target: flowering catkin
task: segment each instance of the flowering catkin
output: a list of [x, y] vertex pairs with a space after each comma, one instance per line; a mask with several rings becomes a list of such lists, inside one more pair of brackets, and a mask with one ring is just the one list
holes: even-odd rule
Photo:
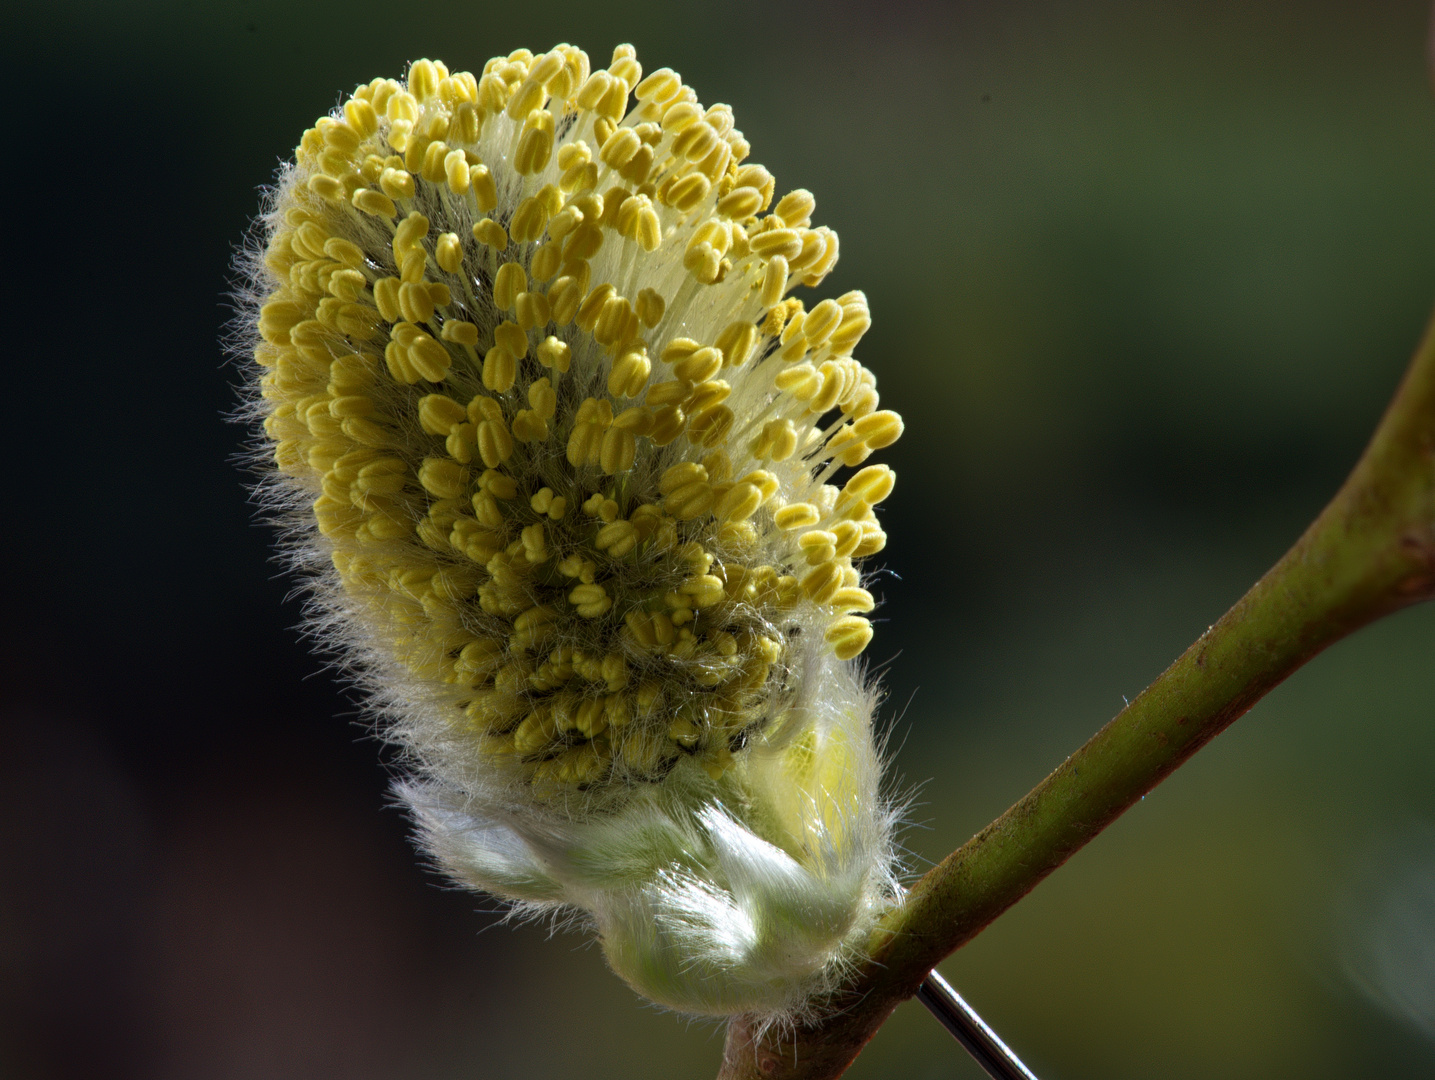
[[891, 826], [871, 726], [873, 699], [853, 660], [870, 641], [873, 600], [853, 563], [886, 543], [872, 509], [892, 491], [892, 470], [871, 464], [829, 484], [901, 435], [901, 418], [879, 408], [874, 376], [850, 354], [871, 321], [860, 291], [806, 306], [789, 292], [820, 283], [837, 261], [837, 235], [811, 222], [815, 199], [801, 188], [780, 198], [723, 104], [705, 108], [668, 68], [643, 77], [632, 47], [619, 46], [608, 69], [593, 72], [583, 51], [566, 45], [491, 59], [479, 77], [425, 59], [410, 65], [406, 84], [376, 78], [305, 133], [262, 218], [262, 247], [249, 261], [249, 315], [268, 470], [261, 492], [286, 528], [286, 552], [311, 583], [313, 625], [368, 693], [388, 737], [404, 749], [411, 776], [401, 787], [426, 847], [456, 880], [512, 901], [524, 913], [580, 910], [592, 917], [611, 967], [652, 1000], [689, 1013], [790, 1018], [820, 1007], [893, 895]]

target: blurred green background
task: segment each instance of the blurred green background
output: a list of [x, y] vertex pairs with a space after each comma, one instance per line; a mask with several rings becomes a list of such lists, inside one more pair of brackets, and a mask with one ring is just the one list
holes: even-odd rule
[[[494, 902], [448, 891], [418, 863], [385, 793], [391, 765], [292, 628], [299, 618], [231, 462], [242, 433], [222, 420], [240, 373], [221, 359], [228, 261], [277, 162], [345, 89], [424, 55], [474, 69], [495, 53], [571, 40], [604, 64], [613, 45], [631, 40], [646, 67], [674, 66], [708, 103], [724, 100], [780, 185], [811, 187], [843, 250], [826, 294], [865, 288], [877, 322], [859, 350], [908, 432], [887, 457], [898, 470], [873, 660], [883, 671], [898, 784], [922, 785], [905, 842], [918, 872], [1001, 812], [1145, 685], [1279, 556], [1345, 476], [1403, 369], [1435, 296], [1435, 117], [1425, 67], [1423, 3], [1007, 3], [457, 4], [255, 0], [92, 4], [59, 0], [6, 14], [8, 344], [1, 438], [8, 467], [0, 677], [0, 1076], [20, 1078], [276, 1078], [701, 1077], [715, 1072], [722, 1031], [643, 1006], [577, 936], [498, 926]], [[1371, 628], [1315, 660], [943, 968], [1043, 1079], [1435, 1077], [1435, 610], [1415, 609]], [[905, 1005], [849, 1075], [971, 1079], [979, 1074], [919, 1006]]]

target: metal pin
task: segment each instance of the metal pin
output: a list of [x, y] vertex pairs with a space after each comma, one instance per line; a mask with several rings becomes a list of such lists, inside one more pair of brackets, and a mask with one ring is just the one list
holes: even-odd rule
[[1033, 1074], [937, 971], [933, 970], [915, 995], [966, 1050], [992, 1080], [1038, 1080]]

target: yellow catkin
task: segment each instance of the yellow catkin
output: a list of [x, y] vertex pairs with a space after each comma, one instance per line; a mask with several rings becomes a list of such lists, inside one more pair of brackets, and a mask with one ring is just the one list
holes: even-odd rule
[[[419, 689], [448, 710], [456, 733], [537, 798], [551, 800], [617, 776], [625, 783], [656, 781], [687, 756], [718, 778], [769, 721], [796, 649], [824, 649], [840, 662], [857, 657], [871, 640], [874, 597], [862, 584], [859, 561], [886, 545], [874, 508], [890, 495], [896, 474], [866, 460], [902, 435], [901, 417], [880, 407], [874, 375], [851, 355], [872, 321], [865, 295], [856, 291], [806, 306], [788, 293], [820, 282], [837, 261], [837, 236], [813, 221], [816, 201], [804, 188], [776, 197], [775, 178], [753, 162], [726, 106], [706, 110], [674, 71], [644, 73], [631, 47], [620, 47], [606, 71], [568, 45], [537, 56], [522, 49], [474, 74], [419, 60], [406, 80], [366, 83], [304, 137], [272, 218], [256, 323], [266, 429], [283, 482], [313, 504], [314, 524], [349, 597], [340, 608], [366, 620], [365, 641], [385, 643]], [[863, 466], [836, 487], [827, 481], [842, 466]]]

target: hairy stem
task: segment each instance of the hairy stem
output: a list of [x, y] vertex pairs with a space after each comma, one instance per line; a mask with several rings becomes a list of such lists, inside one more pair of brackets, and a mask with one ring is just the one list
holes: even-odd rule
[[842, 1012], [785, 1038], [757, 1039], [741, 1019], [730, 1025], [720, 1080], [756, 1077], [826, 1078], [839, 1076], [900, 1001], [912, 996], [936, 963], [967, 942], [1296, 669], [1341, 637], [1393, 611], [1435, 596], [1435, 327], [1433, 323], [1365, 452], [1338, 494], [1283, 558], [1136, 699], [1020, 801], [913, 885], [905, 904], [887, 917], [874, 936], [870, 959], [853, 982]]

